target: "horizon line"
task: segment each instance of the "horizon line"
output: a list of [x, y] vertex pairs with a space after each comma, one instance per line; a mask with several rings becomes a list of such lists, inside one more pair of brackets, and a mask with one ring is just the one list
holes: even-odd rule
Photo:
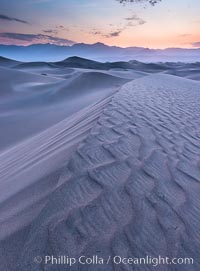
[[200, 47], [175, 47], [157, 48], [149, 47], [137, 46], [133, 46], [135, 45], [125, 47], [114, 45], [110, 45], [100, 42], [90, 43], [78, 42], [70, 45], [66, 45], [50, 43], [49, 42], [47, 43], [34, 43], [26, 45], [20, 44], [22, 45], [16, 44], [1, 44], [0, 42], [0, 46], [12, 46], [23, 47], [27, 47], [35, 45], [53, 45], [59, 47], [73, 47], [75, 45], [94, 45], [100, 44], [112, 48], [110, 47], [115, 47], [124, 49], [131, 48], [140, 48], [152, 50], [159, 50], [176, 49], [194, 50], [196, 50], [200, 49]]

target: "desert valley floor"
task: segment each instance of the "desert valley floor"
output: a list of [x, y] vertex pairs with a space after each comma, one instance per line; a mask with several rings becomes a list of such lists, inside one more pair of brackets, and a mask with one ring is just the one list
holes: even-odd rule
[[[0, 62], [0, 199], [0, 259], [1, 271], [38, 271], [42, 270], [103, 271], [153, 270], [164, 271], [200, 271], [200, 115], [200, 63], [189, 64], [179, 63], [151, 63], [147, 64], [135, 61], [126, 62], [104, 63], [73, 57], [57, 63], [22, 63], [1, 57]], [[82, 255], [98, 255], [102, 257], [117, 255], [125, 257], [165, 256], [181, 258], [190, 257], [194, 259], [194, 265], [131, 266], [119, 265], [74, 265], [73, 268], [40, 264], [34, 262], [34, 257], [68, 255], [75, 257]]]

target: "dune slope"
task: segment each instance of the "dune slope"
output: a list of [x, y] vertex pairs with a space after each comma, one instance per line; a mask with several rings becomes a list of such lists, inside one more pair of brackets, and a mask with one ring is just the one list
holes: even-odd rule
[[[64, 162], [66, 163], [78, 145], [87, 135], [92, 126], [102, 111], [105, 105], [110, 101], [111, 97], [107, 97], [99, 102], [85, 108], [39, 134], [24, 141], [5, 151], [0, 154], [0, 204], [0, 221], [1, 225], [0, 240], [30, 223], [44, 204], [46, 197], [55, 189], [57, 182], [49, 175], [60, 168]], [[59, 175], [56, 172], [55, 176]]]

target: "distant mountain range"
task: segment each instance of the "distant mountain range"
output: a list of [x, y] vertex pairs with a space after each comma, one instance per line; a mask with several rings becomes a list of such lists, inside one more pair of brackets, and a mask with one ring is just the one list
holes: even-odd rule
[[0, 56], [14, 59], [20, 61], [60, 61], [69, 57], [75, 56], [92, 59], [96, 61], [100, 61], [104, 62], [109, 61], [124, 61], [135, 60], [145, 62], [189, 62], [200, 62], [200, 48], [190, 49], [175, 48], [159, 49], [152, 49], [140, 47], [131, 47], [123, 48], [115, 46], [109, 46], [101, 43], [89, 44], [80, 43], [69, 46], [61, 46], [50, 44], [36, 44], [28, 46], [4, 45], [0, 45]]

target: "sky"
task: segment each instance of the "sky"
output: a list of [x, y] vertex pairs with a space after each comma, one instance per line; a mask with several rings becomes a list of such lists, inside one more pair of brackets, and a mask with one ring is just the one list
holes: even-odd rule
[[49, 43], [61, 45], [72, 45], [75, 43], [86, 43], [91, 44], [99, 42], [109, 45], [124, 47], [135, 46], [153, 48], [167, 48], [171, 47], [190, 48], [200, 48], [200, 0], [132, 0], [132, 3], [120, 3], [120, 0], [17, 0], [0, 0], [0, 44], [4, 44], [27, 45], [39, 43]]

